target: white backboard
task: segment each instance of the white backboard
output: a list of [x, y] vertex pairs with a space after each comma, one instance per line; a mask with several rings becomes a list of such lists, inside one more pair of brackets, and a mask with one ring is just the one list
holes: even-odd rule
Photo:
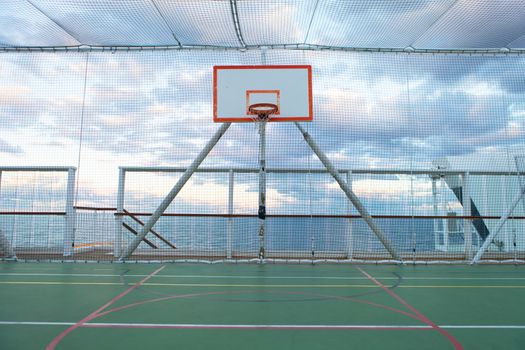
[[271, 103], [278, 106], [278, 111], [275, 115], [271, 115], [269, 121], [311, 121], [313, 117], [312, 94], [312, 80], [311, 65], [265, 65], [255, 66], [214, 66], [213, 82], [214, 96], [213, 95], [214, 122], [249, 122], [254, 120], [255, 116], [249, 113], [248, 108], [251, 104], [260, 103]]

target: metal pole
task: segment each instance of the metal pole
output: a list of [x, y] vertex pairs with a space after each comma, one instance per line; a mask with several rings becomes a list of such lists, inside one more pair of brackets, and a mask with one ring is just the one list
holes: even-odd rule
[[233, 248], [233, 242], [232, 238], [233, 232], [233, 219], [231, 215], [233, 214], [234, 187], [234, 172], [230, 168], [229, 173], [229, 185], [228, 208], [228, 213], [231, 217], [228, 217], [227, 226], [227, 259], [231, 259], [233, 255], [232, 253], [233, 251], [232, 246]]
[[[353, 257], [353, 229], [352, 225], [353, 221], [350, 217], [347, 221], [347, 238], [348, 242], [347, 257], [350, 261]], [[351, 188], [352, 190], [352, 171], [348, 171], [347, 173], [346, 171], [346, 182], [350, 190]], [[347, 211], [350, 216], [351, 214], [351, 203], [349, 200], [347, 203]]]
[[472, 258], [471, 264], [478, 263], [482, 256], [488, 248], [488, 247], [492, 242], [493, 240], [501, 230], [508, 219], [525, 194], [525, 188], [522, 188], [518, 195], [514, 200], [509, 208], [505, 214], [500, 218], [495, 227], [491, 232], [486, 238], [483, 244], [478, 251], [473, 259]]
[[[471, 202], [470, 187], [470, 183], [469, 172], [464, 173], [462, 178], [463, 194], [463, 215], [467, 217], [472, 217]], [[465, 253], [466, 259], [472, 259], [472, 239], [471, 222], [469, 218], [465, 218], [463, 224], [463, 229], [465, 240]]]
[[265, 159], [266, 149], [266, 121], [260, 121], [258, 127], [259, 125], [259, 133], [260, 137], [259, 148], [259, 206], [258, 210], [259, 228], [258, 234], [259, 236], [259, 258], [264, 260], [265, 254], [265, 244], [264, 240], [265, 236], [266, 220], [266, 163]]
[[119, 260], [123, 261], [129, 257], [135, 250], [171, 203], [198, 167], [228, 129], [232, 123], [223, 123], [221, 126], [211, 138], [203, 149], [192, 163], [187, 169], [169, 193], [164, 199], [149, 219], [141, 229], [138, 234], [134, 239], [127, 247]]
[[114, 257], [120, 257], [122, 251], [124, 239], [123, 230], [123, 217], [124, 209], [125, 187], [125, 169], [119, 168], [118, 188], [116, 209], [117, 209], [115, 220], [115, 232], [114, 253]]
[[444, 251], [447, 252], [449, 251], [448, 245], [449, 241], [448, 222], [446, 216], [448, 211], [447, 208], [447, 201], [445, 193], [446, 190], [445, 185], [445, 177], [441, 177], [440, 186], [441, 199], [440, 204], [441, 204], [440, 209], [440, 214], [445, 218], [441, 219], [442, 223], [443, 231], [443, 239]]
[[389, 239], [385, 236], [357, 197], [349, 187], [324, 153], [320, 149], [313, 139], [302, 127], [298, 122], [293, 122], [302, 134], [305, 140], [324, 165], [328, 171], [334, 178], [349, 199], [365, 221], [386, 249], [395, 260], [402, 261], [401, 257], [397, 253]]
[[[437, 177], [435, 176], [431, 176], [432, 183], [432, 187], [433, 209], [433, 215], [436, 216], [438, 215], [437, 189], [436, 182]], [[434, 248], [436, 251], [439, 244], [438, 229], [438, 224], [437, 219], [433, 219], [434, 242]]]
[[76, 212], [74, 206], [75, 186], [76, 168], [69, 168], [68, 173], [67, 189], [66, 206], [66, 227], [63, 244], [64, 245], [63, 256], [71, 256], [73, 253], [74, 240], [75, 232], [76, 216]]

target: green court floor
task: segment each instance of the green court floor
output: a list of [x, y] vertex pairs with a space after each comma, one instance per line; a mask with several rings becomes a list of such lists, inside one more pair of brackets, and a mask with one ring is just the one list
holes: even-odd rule
[[0, 263], [0, 349], [303, 349], [494, 349], [525, 349], [525, 267], [502, 265], [464, 266], [288, 265], [269, 265], [110, 264], [6, 263]]

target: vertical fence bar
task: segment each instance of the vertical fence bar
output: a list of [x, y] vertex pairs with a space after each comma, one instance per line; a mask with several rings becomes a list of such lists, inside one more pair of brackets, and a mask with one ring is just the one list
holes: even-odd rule
[[123, 241], [123, 230], [122, 226], [123, 222], [124, 204], [125, 184], [125, 169], [119, 168], [118, 188], [117, 197], [117, 210], [115, 220], [115, 226], [114, 257], [120, 257], [122, 249]]
[[233, 207], [234, 193], [234, 172], [230, 168], [229, 173], [229, 185], [228, 208], [228, 213], [229, 215], [227, 223], [227, 258], [230, 259], [232, 258], [232, 254], [233, 248], [232, 250], [233, 242], [232, 238], [233, 232], [233, 217], [230, 215], [233, 215], [233, 211], [234, 205]]
[[[463, 215], [469, 218], [472, 214], [471, 207], [470, 180], [470, 174], [467, 172], [462, 175], [463, 198]], [[465, 217], [463, 224], [463, 229], [465, 240], [465, 255], [467, 260], [472, 259], [472, 240], [471, 219]]]
[[76, 222], [76, 211], [74, 206], [75, 198], [75, 188], [76, 168], [69, 168], [68, 171], [67, 189], [66, 202], [66, 228], [64, 236], [63, 249], [63, 256], [71, 256], [73, 253], [74, 240], [75, 236]]
[[[438, 216], [438, 205], [437, 190], [437, 186], [436, 181], [438, 177], [433, 175], [431, 176], [432, 186], [432, 195], [433, 209], [433, 213], [434, 217]], [[434, 250], [437, 250], [439, 243], [439, 232], [438, 234], [439, 223], [438, 219], [433, 218], [433, 223], [434, 245]]]
[[440, 184], [440, 193], [441, 197], [440, 206], [440, 214], [444, 217], [441, 219], [442, 223], [443, 243], [444, 251], [446, 252], [450, 251], [448, 246], [449, 240], [448, 223], [446, 218], [445, 217], [447, 214], [447, 208], [446, 187], [444, 177], [441, 177]]
[[[352, 218], [347, 219], [347, 238], [348, 242], [347, 247], [347, 259], [352, 260], [353, 258], [353, 252], [354, 248], [353, 243], [353, 230], [352, 226], [353, 222]], [[352, 189], [352, 175], [353, 177], [352, 171], [348, 171], [347, 173], [346, 171], [346, 182], [349, 188]], [[350, 200], [348, 198], [347, 203], [347, 211], [348, 215], [352, 215], [352, 205]]]
[[[2, 230], [2, 225], [0, 225], [0, 253], [0, 258], [4, 257], [8, 259], [16, 259], [16, 256], [11, 244], [9, 241], [7, 237]], [[0, 169], [0, 204], [1, 202], [1, 186], [2, 172]], [[0, 224], [3, 222], [0, 219]], [[0, 208], [1, 210], [1, 205]], [[1, 215], [0, 218], [1, 219]]]

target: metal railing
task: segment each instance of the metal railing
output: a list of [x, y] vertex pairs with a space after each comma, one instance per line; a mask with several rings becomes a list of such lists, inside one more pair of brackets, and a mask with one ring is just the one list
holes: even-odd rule
[[[509, 250], [509, 254], [498, 255], [493, 251], [483, 259], [492, 258], [502, 260], [510, 257], [510, 248], [515, 254], [513, 260], [523, 259], [525, 252], [525, 214], [514, 210], [518, 202], [523, 201], [519, 186], [514, 188], [508, 184], [518, 183], [519, 177], [523, 175], [515, 171], [475, 171], [444, 169], [340, 169], [339, 173], [345, 175], [346, 182], [351, 186], [356, 177], [371, 176], [382, 178], [394, 175], [412, 176], [431, 180], [431, 198], [428, 202], [433, 204], [429, 215], [422, 215], [414, 212], [407, 215], [400, 215], [396, 213], [371, 213], [374, 220], [402, 219], [413, 220], [434, 220], [432, 232], [435, 243], [435, 254], [430, 254], [430, 260], [442, 260], [439, 250], [446, 250], [453, 244], [447, 240], [449, 234], [446, 221], [452, 219], [446, 211], [447, 200], [439, 197], [438, 191], [443, 189], [443, 180], [452, 178], [462, 185], [461, 200], [456, 200], [461, 206], [459, 215], [454, 216], [462, 235], [461, 246], [456, 246], [450, 249], [454, 259], [470, 261], [475, 257], [481, 258], [487, 248], [482, 246], [484, 239], [487, 244], [497, 246], [493, 232], [496, 228], [500, 234], [508, 236], [509, 244], [503, 248]], [[126, 237], [124, 222], [125, 217], [145, 217], [152, 214], [148, 210], [137, 212], [126, 208], [125, 195], [130, 189], [126, 187], [126, 175], [130, 173], [182, 173], [187, 169], [180, 167], [120, 167], [115, 208], [104, 208], [75, 206], [75, 181], [76, 167], [0, 167], [0, 201], [2, 197], [2, 175], [11, 172], [67, 172], [64, 206], [63, 210], [0, 210], [0, 218], [18, 216], [28, 217], [47, 216], [64, 216], [64, 228], [61, 253], [62, 259], [71, 260], [93, 259], [98, 260], [113, 260], [120, 256]], [[203, 213], [171, 212], [162, 215], [166, 217], [189, 217], [198, 220], [209, 218], [225, 218], [225, 237], [224, 252], [219, 255], [226, 259], [236, 259], [235, 236], [235, 221], [244, 218], [256, 218], [258, 213], [235, 213], [234, 191], [237, 174], [257, 174], [258, 168], [198, 168], [196, 173], [219, 174], [227, 175], [228, 196], [224, 212]], [[283, 218], [303, 220], [316, 218], [330, 220], [342, 219], [347, 223], [344, 243], [338, 250], [337, 259], [353, 261], [367, 252], [358, 252], [352, 223], [362, 217], [351, 212], [351, 205], [348, 201], [346, 212], [337, 211], [325, 213], [304, 212], [284, 213], [271, 213], [267, 216], [276, 220]], [[475, 198], [479, 198], [479, 188], [472, 188], [472, 178], [477, 176], [498, 177], [511, 180], [500, 181], [513, 200], [505, 201], [496, 213], [481, 210], [481, 215], [473, 205]], [[267, 168], [267, 174], [329, 174], [325, 169], [305, 169]], [[492, 236], [482, 237], [473, 223], [477, 220], [494, 223], [491, 227]], [[192, 252], [185, 252], [174, 242], [166, 257], [192, 256]], [[161, 257], [150, 253], [150, 245], [141, 250], [145, 255], [144, 259], [149, 260]], [[105, 255], [82, 255], [88, 248], [93, 250], [102, 249]], [[507, 233], [503, 228], [509, 220], [513, 222], [513, 233]], [[97, 231], [102, 238], [89, 241], [90, 231]], [[14, 247], [28, 252], [29, 257], [32, 253], [33, 247]], [[410, 248], [401, 253], [404, 258], [410, 257]], [[96, 227], [90, 228], [90, 220], [98, 221]], [[292, 256], [308, 256], [309, 252], [305, 251]], [[88, 242], [82, 242], [79, 236], [82, 232]], [[275, 258], [286, 258], [286, 252], [282, 257], [275, 253]], [[215, 260], [218, 253], [214, 251], [211, 255]], [[206, 258], [205, 253], [197, 252]], [[377, 257], [382, 254], [370, 254]], [[415, 252], [412, 259], [416, 259]]]

